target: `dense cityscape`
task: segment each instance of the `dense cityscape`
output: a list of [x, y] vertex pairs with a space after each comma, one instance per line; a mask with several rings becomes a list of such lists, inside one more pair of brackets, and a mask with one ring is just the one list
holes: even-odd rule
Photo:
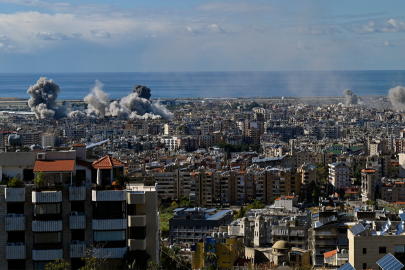
[[[2, 239], [5, 250], [0, 256], [1, 263], [11, 269], [41, 269], [52, 266], [79, 269], [337, 269], [344, 266], [359, 269], [378, 269], [386, 263], [398, 263], [400, 270], [405, 262], [404, 208], [405, 200], [405, 134], [402, 111], [364, 106], [350, 93], [345, 97], [313, 98], [248, 98], [162, 99], [158, 104], [171, 112], [168, 118], [146, 115], [128, 120], [128, 115], [98, 117], [82, 113], [60, 118], [39, 113], [26, 101], [1, 101], [0, 148], [1, 172], [0, 207], [3, 218], [0, 226], [5, 232]], [[389, 102], [387, 97], [361, 97], [361, 100], [383, 104]], [[52, 109], [58, 110], [66, 102], [55, 102]], [[150, 90], [146, 97], [137, 97], [149, 102]]]

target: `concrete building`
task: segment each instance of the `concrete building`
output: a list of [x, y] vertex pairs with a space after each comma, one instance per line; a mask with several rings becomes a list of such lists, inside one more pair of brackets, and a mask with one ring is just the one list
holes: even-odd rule
[[362, 201], [364, 202], [368, 200], [375, 201], [376, 199], [376, 187], [378, 183], [379, 179], [378, 174], [378, 170], [372, 169], [363, 169], [361, 172], [361, 191]]
[[349, 175], [350, 170], [349, 165], [345, 163], [332, 163], [330, 164], [329, 165], [329, 182], [333, 187], [335, 191], [337, 191], [341, 188], [350, 186], [350, 173]]
[[197, 208], [180, 208], [174, 210], [174, 216], [169, 221], [169, 227], [170, 241], [172, 244], [177, 243], [194, 243], [202, 238], [210, 235], [214, 232], [218, 231], [220, 226], [228, 225], [233, 219], [232, 210], [222, 210], [215, 213], [215, 209], [207, 209]]

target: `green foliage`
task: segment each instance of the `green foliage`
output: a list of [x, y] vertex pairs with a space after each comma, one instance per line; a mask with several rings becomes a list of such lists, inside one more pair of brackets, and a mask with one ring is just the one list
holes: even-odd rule
[[350, 199], [351, 197], [351, 195], [349, 194], [345, 194], [344, 197], [346, 199]]
[[177, 208], [178, 205], [177, 204], [174, 200], [171, 204], [171, 207], [176, 208]]
[[161, 263], [162, 269], [179, 269], [186, 270], [191, 269], [191, 265], [189, 261], [187, 261], [185, 257], [180, 255], [179, 253], [180, 249], [179, 247], [174, 247], [171, 249], [168, 247], [162, 246], [161, 249], [162, 250], [161, 257]]
[[238, 211], [236, 216], [235, 217], [236, 219], [241, 218], [243, 218], [245, 216], [246, 210], [242, 205], [239, 211]]
[[246, 107], [245, 111], [250, 111], [254, 108], [256, 107], [260, 107], [260, 106], [257, 102], [253, 102], [251, 103]]
[[397, 177], [399, 172], [399, 166], [392, 166], [391, 169], [391, 177]]
[[208, 264], [208, 266], [215, 265], [216, 265], [217, 259], [218, 261], [218, 256], [213, 252], [214, 246], [212, 243], [209, 243], [207, 247], [207, 251], [203, 253], [203, 256], [204, 262]]
[[367, 199], [365, 203], [368, 205], [374, 205], [377, 203], [374, 201], [368, 200]]
[[157, 270], [159, 269], [159, 265], [155, 262], [154, 261], [150, 261], [148, 264], [148, 270]]
[[354, 160], [351, 164], [352, 169], [353, 173], [353, 177], [356, 178], [356, 184], [361, 183], [361, 170], [366, 168], [366, 162], [358, 162]]
[[75, 187], [79, 187], [82, 186], [83, 182], [87, 181], [86, 180], [85, 177], [79, 175], [79, 176], [75, 174], [75, 175], [72, 176], [72, 180], [73, 184]]
[[326, 185], [326, 184], [328, 180], [328, 167], [320, 164], [315, 164], [316, 168], [316, 175], [317, 183], [321, 185]]
[[148, 267], [148, 262], [151, 258], [150, 254], [148, 253], [144, 250], [130, 250], [126, 251], [123, 257], [123, 263], [124, 269], [129, 269], [124, 266], [132, 265], [135, 260], [135, 267], [132, 269], [140, 270], [147, 269]]
[[357, 193], [357, 197], [360, 198], [361, 198], [361, 192], [362, 194], [361, 189], [358, 189]]
[[15, 177], [11, 179], [8, 183], [8, 187], [13, 188], [19, 188], [24, 187], [24, 182], [17, 177]]
[[311, 181], [310, 186], [310, 191], [312, 191], [311, 195], [312, 199], [312, 203], [316, 203], [317, 204], [319, 203], [319, 199], [321, 195], [320, 186], [316, 183], [313, 181]]
[[70, 265], [69, 263], [64, 260], [66, 259], [57, 259], [53, 262], [50, 262], [45, 265], [45, 270], [68, 270]]
[[36, 186], [39, 187], [42, 185], [43, 185], [44, 181], [43, 174], [42, 172], [38, 172], [36, 175], [35, 179], [33, 180]]
[[120, 186], [124, 186], [125, 184], [129, 182], [129, 177], [128, 175], [120, 174], [116, 176], [114, 180], [116, 183], [116, 185]]
[[183, 207], [189, 207], [191, 203], [188, 198], [189, 197], [184, 196], [180, 198], [180, 206]]
[[258, 153], [262, 151], [261, 149], [261, 145], [256, 143], [257, 144], [245, 144], [239, 145], [241, 144], [235, 145], [233, 145], [225, 143], [220, 143], [216, 145], [220, 148], [223, 148], [226, 153], [229, 154], [228, 158], [230, 158], [230, 153], [233, 152], [245, 152], [250, 150], [254, 151]]

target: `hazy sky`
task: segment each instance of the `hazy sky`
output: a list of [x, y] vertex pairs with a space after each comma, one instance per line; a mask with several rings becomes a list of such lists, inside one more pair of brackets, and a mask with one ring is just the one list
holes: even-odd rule
[[373, 0], [359, 1], [269, 1], [231, 1], [143, 0], [77, 0], [62, 2], [58, 1], [18, 0], [0, 0], [0, 72], [35, 72], [148, 71], [257, 71], [280, 70], [327, 70], [382, 69], [399, 70], [405, 68], [405, 5], [403, 1], [377, 1]]

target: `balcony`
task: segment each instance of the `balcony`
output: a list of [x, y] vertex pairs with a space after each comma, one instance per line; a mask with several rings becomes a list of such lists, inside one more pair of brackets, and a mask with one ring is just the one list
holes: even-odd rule
[[25, 188], [6, 188], [5, 191], [5, 202], [24, 202], [25, 200]]
[[92, 201], [125, 201], [126, 199], [126, 191], [124, 190], [92, 190]]
[[20, 242], [16, 243], [7, 243], [6, 248], [6, 258], [7, 260], [22, 259], [26, 259], [26, 246], [24, 243]]
[[132, 191], [127, 193], [127, 200], [128, 204], [145, 204], [145, 192], [141, 191]]
[[86, 246], [85, 242], [72, 241], [72, 242], [69, 249], [70, 258], [80, 258], [85, 257]]
[[72, 201], [82, 201], [86, 200], [86, 187], [82, 186], [84, 187], [69, 187], [69, 200]]
[[33, 249], [32, 252], [32, 260], [37, 261], [53, 261], [57, 259], [62, 259], [63, 257], [63, 249], [61, 248], [59, 249], [55, 249], [41, 250]]
[[119, 230], [126, 229], [127, 225], [127, 219], [93, 219], [92, 222], [92, 226], [93, 230]]
[[145, 250], [146, 248], [146, 240], [144, 239], [139, 239], [141, 240], [135, 239], [128, 239], [128, 245], [130, 248], [130, 250]]
[[45, 221], [41, 220], [35, 220], [33, 221], [32, 222], [32, 231], [35, 232], [45, 232], [58, 231], [62, 231], [63, 224], [62, 226], [62, 220], [49, 220]]
[[78, 215], [78, 213], [76, 212], [71, 212], [71, 214], [69, 217], [69, 229], [85, 229], [86, 227], [86, 216], [82, 214], [83, 215]]
[[7, 214], [7, 215], [5, 218], [5, 231], [22, 231], [26, 230], [26, 217], [22, 214]]
[[128, 227], [135, 227], [142, 226], [146, 226], [146, 216], [144, 215], [129, 215], [128, 218]]
[[44, 191], [33, 191], [32, 194], [32, 202], [35, 203], [55, 203], [62, 202], [62, 192], [53, 190], [54, 191], [46, 190]]

